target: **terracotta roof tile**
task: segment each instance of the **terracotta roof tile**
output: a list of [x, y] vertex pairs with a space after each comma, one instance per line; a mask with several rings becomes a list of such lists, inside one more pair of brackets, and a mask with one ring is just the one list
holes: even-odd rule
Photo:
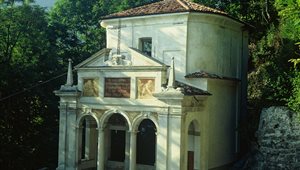
[[207, 91], [191, 86], [186, 84], [178, 81], [176, 81], [177, 88], [178, 87], [182, 88], [182, 90], [183, 94], [188, 96], [195, 95], [202, 95], [207, 96], [212, 95]]
[[[177, 88], [181, 88], [182, 95], [183, 94], [189, 96], [195, 95], [199, 95], [210, 96], [211, 94], [207, 91], [191, 86], [186, 84], [179, 81], [175, 81], [177, 82], [175, 83]], [[165, 84], [161, 85], [165, 88], [167, 88], [167, 84]]]
[[190, 11], [203, 12], [207, 12], [211, 13], [222, 14], [227, 15], [227, 13], [216, 9], [212, 8], [196, 3], [192, 2], [188, 0], [176, 0], [183, 3], [188, 7]]
[[165, 0], [149, 4], [142, 6], [130, 9], [116, 13], [105, 16], [101, 19], [106, 19], [124, 17], [142, 16], [147, 15], [161, 14], [168, 13], [189, 12], [197, 12], [212, 13], [224, 15], [227, 15], [227, 13], [199, 4], [192, 2], [188, 0]]
[[218, 79], [227, 80], [236, 81], [240, 81], [240, 80], [236, 78], [226, 77], [221, 76], [214, 74], [203, 71], [199, 71], [197, 72], [191, 73], [186, 75], [185, 78], [203, 78]]

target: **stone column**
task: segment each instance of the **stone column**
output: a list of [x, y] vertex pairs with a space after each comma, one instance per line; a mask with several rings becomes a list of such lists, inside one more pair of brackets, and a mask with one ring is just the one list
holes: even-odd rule
[[76, 167], [76, 149], [77, 151], [76, 145], [77, 141], [76, 128], [76, 110], [74, 107], [70, 107], [69, 105], [68, 109], [67, 118], [67, 147], [68, 145], [67, 151], [68, 149], [67, 156], [67, 160], [66, 158], [67, 164], [67, 168], [65, 169], [75, 169]]
[[130, 168], [128, 169], [132, 170], [136, 170], [136, 147], [137, 135], [137, 131], [131, 131], [130, 136], [130, 166], [129, 166]]
[[167, 155], [164, 153], [167, 153], [168, 149], [167, 148], [167, 144], [168, 138], [167, 140], [168, 133], [167, 128], [168, 130], [167, 124], [168, 126], [168, 115], [166, 114], [159, 114], [158, 118], [159, 130], [157, 133], [157, 137], [156, 152], [156, 169], [159, 170], [166, 170], [167, 168]]
[[[164, 151], [157, 154], [158, 158], [157, 159], [157, 169], [178, 170], [186, 168], [182, 164], [184, 155], [181, 151], [181, 147], [183, 147], [181, 141], [181, 132], [182, 124], [181, 126], [182, 112], [182, 102], [184, 95], [180, 89], [176, 89], [172, 86], [176, 86], [173, 81], [169, 86], [164, 92], [154, 94], [155, 97], [169, 105], [168, 110], [162, 111], [159, 116], [159, 129], [158, 140], [158, 144]], [[167, 156], [163, 155], [167, 152]], [[164, 164], [166, 160], [166, 166]], [[162, 158], [164, 160], [159, 160]], [[167, 144], [164, 142], [167, 141]]]
[[59, 122], [59, 137], [58, 158], [58, 165], [57, 170], [63, 170], [65, 169], [66, 153], [66, 109], [67, 111], [66, 104], [64, 103], [60, 103], [60, 108], [59, 106], [60, 111]]
[[54, 91], [55, 95], [60, 97], [60, 113], [59, 146], [59, 150], [58, 154], [59, 156], [58, 165], [57, 169], [62, 170], [73, 169], [71, 170], [77, 169], [76, 150], [79, 148], [76, 148], [77, 137], [76, 132], [76, 123], [77, 105], [78, 99], [81, 93], [78, 90], [76, 86], [73, 86], [73, 80], [71, 60], [69, 60], [69, 65], [68, 70], [67, 81], [65, 85], [62, 85], [60, 89], [56, 91]]
[[[168, 138], [168, 169], [171, 170], [180, 170], [181, 162], [181, 155], [184, 153], [181, 153], [181, 129], [181, 116], [175, 115], [169, 115]], [[179, 130], [174, 130], [174, 129], [178, 129]]]
[[77, 138], [76, 153], [76, 165], [78, 168], [79, 170], [80, 168], [82, 151], [82, 132], [83, 128], [84, 127], [81, 126], [77, 127], [76, 132], [77, 130]]
[[105, 136], [103, 128], [98, 128], [98, 146], [97, 153], [98, 155], [97, 170], [104, 170], [105, 166], [104, 167], [105, 161], [105, 140], [104, 136]]
[[86, 157], [88, 160], [92, 160], [96, 158], [96, 152], [97, 148], [96, 147], [96, 143], [97, 139], [96, 138], [97, 134], [96, 129], [97, 125], [96, 122], [95, 122], [88, 120], [86, 122], [86, 137], [85, 141], [86, 147], [86, 154], [85, 152]]
[[128, 170], [130, 169], [130, 131], [125, 131], [125, 155], [124, 166], [125, 168], [123, 169]]

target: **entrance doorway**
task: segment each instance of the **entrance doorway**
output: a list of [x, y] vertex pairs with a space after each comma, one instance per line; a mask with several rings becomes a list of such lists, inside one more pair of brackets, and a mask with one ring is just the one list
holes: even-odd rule
[[80, 126], [78, 133], [78, 163], [80, 168], [83, 169], [88, 169], [92, 170], [97, 168], [97, 155], [98, 137], [97, 124], [95, 119], [91, 116], [86, 116], [81, 119], [79, 126]]
[[200, 132], [198, 123], [195, 120], [191, 122], [188, 128], [188, 142], [187, 165], [187, 169], [190, 170], [199, 170], [200, 168]]
[[188, 151], [188, 170], [194, 170], [194, 152], [192, 151]]
[[149, 119], [144, 119], [140, 124], [138, 128], [137, 141], [137, 158], [136, 156], [137, 164], [137, 168], [140, 169], [153, 169], [155, 165], [156, 157], [156, 127], [154, 123]]
[[110, 148], [111, 152], [109, 161], [110, 160], [113, 161], [124, 162], [125, 158], [125, 131], [121, 130], [111, 130], [110, 135], [111, 133], [111, 144]]
[[129, 140], [128, 133], [129, 127], [128, 129], [128, 124], [126, 120], [122, 115], [118, 113], [113, 113], [109, 118], [106, 123], [105, 133], [106, 139], [105, 146], [108, 146], [104, 149], [106, 149], [105, 153], [106, 159], [106, 168], [104, 169], [125, 169], [126, 166], [125, 163], [128, 162], [128, 155], [126, 155], [126, 149], [127, 149], [126, 145], [128, 140]]

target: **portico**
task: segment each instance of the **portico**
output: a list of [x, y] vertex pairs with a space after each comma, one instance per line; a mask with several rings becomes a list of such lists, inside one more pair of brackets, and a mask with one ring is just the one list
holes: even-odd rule
[[[83, 115], [80, 121], [77, 132], [78, 137], [77, 162], [79, 169], [85, 169], [92, 168], [101, 170], [106, 169], [128, 169], [132, 170], [139, 169], [155, 169], [156, 161], [156, 131], [155, 118], [147, 116], [142, 116], [133, 121], [135, 125], [131, 125], [131, 123], [127, 122], [128, 118], [125, 113], [117, 110], [111, 110], [104, 113], [103, 119], [95, 120], [95, 113], [88, 113]], [[149, 153], [149, 155], [144, 155], [144, 153]], [[96, 125], [98, 121], [100, 124]], [[126, 119], [123, 115], [127, 117]]]

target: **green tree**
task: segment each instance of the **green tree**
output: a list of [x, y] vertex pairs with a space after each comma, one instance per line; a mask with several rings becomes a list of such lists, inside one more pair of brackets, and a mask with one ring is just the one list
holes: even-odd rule
[[291, 58], [295, 58], [288, 61], [290, 61], [294, 63], [294, 76], [292, 79], [292, 94], [290, 98], [289, 99], [289, 106], [294, 110], [300, 113], [300, 72], [298, 68], [298, 64], [300, 60], [299, 58], [300, 54], [300, 42], [299, 44], [300, 38], [300, 1], [298, 0], [276, 0], [275, 3], [275, 7], [278, 9], [280, 18], [280, 28], [281, 34], [283, 38], [288, 39], [294, 43], [295, 43], [295, 45], [294, 49], [290, 48], [291, 53], [290, 54]]
[[59, 57], [60, 57], [66, 61], [69, 58], [71, 58], [77, 63], [88, 57], [92, 54], [104, 47], [106, 41], [105, 38], [105, 33], [104, 29], [100, 28], [99, 21], [103, 11], [96, 6], [100, 5], [100, 1], [96, 0], [80, 0], [76, 1], [70, 0], [61, 0], [56, 2], [54, 7], [50, 12], [50, 25], [54, 31], [55, 40], [58, 47], [60, 51], [58, 53]]
[[57, 44], [60, 50], [59, 55], [62, 59], [66, 60], [67, 58], [71, 58], [77, 63], [85, 59], [97, 51], [105, 47], [106, 41], [105, 33], [105, 29], [100, 26], [99, 22], [103, 16], [116, 12], [148, 3], [157, 1], [159, 0], [140, 0], [136, 1], [132, 0], [124, 0], [120, 2], [119, 0], [79, 0], [75, 1], [71, 0], [60, 0], [55, 3], [54, 8], [50, 12], [50, 24], [53, 28]]
[[35, 85], [48, 79], [62, 70], [59, 65], [56, 58], [56, 48], [53, 42], [51, 42], [51, 32], [49, 28], [46, 14], [43, 8], [36, 6], [31, 6], [25, 3], [16, 5], [12, 4], [0, 8], [0, 66], [1, 70], [0, 75], [0, 147], [0, 169], [37, 169], [50, 164], [56, 165], [56, 153], [52, 151], [57, 149], [57, 132], [57, 108], [56, 103], [52, 90], [58, 88], [58, 82], [52, 82], [52, 84], [26, 89], [26, 87], [34, 87]]
[[280, 20], [280, 26], [282, 35], [286, 38], [293, 39], [291, 40], [299, 41], [300, 39], [300, 1], [298, 0], [275, 0], [275, 6], [279, 12]]

